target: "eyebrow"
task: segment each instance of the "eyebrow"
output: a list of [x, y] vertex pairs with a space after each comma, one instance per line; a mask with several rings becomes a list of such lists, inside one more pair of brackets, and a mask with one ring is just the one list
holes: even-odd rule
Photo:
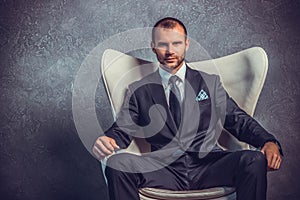
[[[168, 44], [168, 42], [161, 41], [157, 41], [158, 44]], [[175, 41], [170, 43], [174, 44], [179, 43], [183, 43], [183, 41]]]

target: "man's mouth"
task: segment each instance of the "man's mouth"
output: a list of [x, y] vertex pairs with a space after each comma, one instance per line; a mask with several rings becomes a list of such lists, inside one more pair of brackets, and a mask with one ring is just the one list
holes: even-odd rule
[[175, 58], [166, 58], [165, 61], [172, 62], [170, 61], [175, 61], [177, 59]]

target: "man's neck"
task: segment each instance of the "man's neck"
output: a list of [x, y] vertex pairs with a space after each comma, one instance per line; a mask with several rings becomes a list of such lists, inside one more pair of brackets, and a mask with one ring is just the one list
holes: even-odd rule
[[183, 64], [179, 69], [180, 70], [177, 70], [175, 74], [171, 74], [170, 72], [165, 70], [165, 69], [160, 66], [158, 70], [163, 82], [163, 84], [167, 85], [170, 77], [171, 76], [176, 74], [180, 79], [184, 82], [186, 71], [186, 65], [184, 61]]

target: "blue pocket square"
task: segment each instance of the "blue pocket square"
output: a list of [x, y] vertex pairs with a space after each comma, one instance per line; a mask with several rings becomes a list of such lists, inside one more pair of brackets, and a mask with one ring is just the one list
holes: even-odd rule
[[202, 89], [200, 90], [202, 91], [200, 91], [195, 99], [197, 102], [205, 100], [209, 98], [206, 92]]

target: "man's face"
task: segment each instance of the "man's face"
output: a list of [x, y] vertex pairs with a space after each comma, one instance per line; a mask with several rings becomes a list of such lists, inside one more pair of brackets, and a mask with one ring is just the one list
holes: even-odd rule
[[166, 70], [173, 74], [177, 72], [183, 64], [184, 59], [185, 57], [185, 53], [187, 50], [189, 46], [189, 39], [186, 39], [184, 32], [184, 30], [181, 26], [177, 25], [175, 27], [171, 29], [163, 28], [157, 28], [155, 32], [154, 39], [155, 40], [151, 42], [151, 46], [152, 50], [156, 55], [158, 60], [161, 64], [162, 65], [161, 67]]

